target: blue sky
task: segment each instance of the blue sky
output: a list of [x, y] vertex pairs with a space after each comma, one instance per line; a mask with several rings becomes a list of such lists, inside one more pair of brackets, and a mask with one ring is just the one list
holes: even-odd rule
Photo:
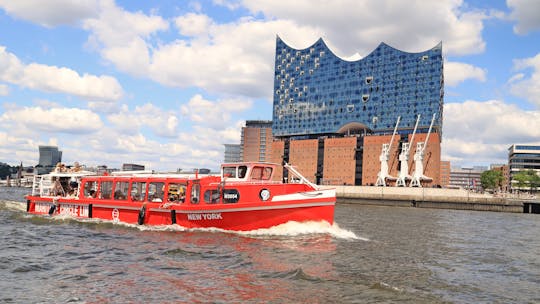
[[445, 88], [442, 157], [457, 166], [484, 165], [507, 162], [507, 148], [514, 143], [540, 143], [540, 0], [478, 1], [366, 1], [354, 0], [324, 1], [320, 0], [278, 1], [249, 0], [177, 1], [48, 0], [0, 0], [0, 163], [37, 165], [39, 145], [52, 144], [63, 150], [63, 161], [70, 164], [76, 161], [91, 166], [106, 164], [110, 167], [120, 167], [122, 163], [138, 163], [159, 171], [204, 167], [216, 170], [223, 159], [223, 143], [239, 143], [241, 126], [249, 119], [271, 119], [275, 39], [277, 34], [295, 48], [307, 48], [321, 36], [338, 56], [351, 59], [367, 56], [381, 41], [404, 51], [421, 52], [443, 41]]

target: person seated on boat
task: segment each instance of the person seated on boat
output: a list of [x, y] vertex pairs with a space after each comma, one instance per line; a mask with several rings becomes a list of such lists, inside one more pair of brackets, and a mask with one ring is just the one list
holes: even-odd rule
[[96, 191], [92, 189], [92, 190], [89, 191], [89, 196], [87, 197], [92, 198], [96, 198]]
[[54, 172], [55, 173], [60, 173], [61, 171], [62, 164], [59, 162], [58, 162], [55, 167]]
[[180, 185], [179, 190], [179, 201], [183, 203], [184, 201], [185, 203], [185, 198], [186, 186], [184, 185]]
[[114, 199], [119, 200], [125, 200], [126, 198], [125, 194], [120, 190], [116, 190], [114, 194]]
[[54, 178], [53, 186], [51, 192], [52, 195], [55, 196], [63, 196], [65, 195], [65, 191], [58, 178]]
[[82, 168], [78, 162], [75, 162], [73, 167], [68, 171], [71, 172], [79, 172], [83, 169]]
[[246, 174], [247, 170], [247, 166], [239, 166], [238, 169], [238, 178], [244, 178]]

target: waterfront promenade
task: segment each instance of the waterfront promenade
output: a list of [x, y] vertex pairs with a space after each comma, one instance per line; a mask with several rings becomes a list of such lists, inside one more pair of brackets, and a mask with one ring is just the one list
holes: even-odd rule
[[484, 194], [476, 193], [461, 189], [423, 188], [393, 187], [352, 186], [336, 186], [336, 195], [339, 203], [350, 203], [370, 205], [393, 206], [427, 208], [451, 209], [523, 213], [534, 213], [540, 205], [540, 201], [535, 197], [526, 196], [520, 197], [501, 197], [486, 193]]

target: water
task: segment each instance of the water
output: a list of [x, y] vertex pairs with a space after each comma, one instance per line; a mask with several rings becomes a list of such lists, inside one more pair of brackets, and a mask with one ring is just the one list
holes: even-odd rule
[[331, 226], [320, 223], [292, 224], [248, 234], [231, 233], [213, 230], [185, 230], [180, 227], [165, 227], [153, 228], [116, 224], [94, 220], [79, 221], [71, 219], [28, 215], [22, 202], [26, 189], [0, 187], [0, 303], [179, 303], [188, 302], [211, 303], [527, 303], [540, 303], [540, 216], [532, 214], [518, 214], [389, 207], [376, 207], [342, 204], [336, 206], [336, 225]]

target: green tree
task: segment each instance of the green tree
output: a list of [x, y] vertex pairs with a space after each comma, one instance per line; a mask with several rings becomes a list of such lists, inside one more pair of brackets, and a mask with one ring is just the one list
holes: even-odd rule
[[9, 175], [11, 174], [11, 166], [5, 163], [0, 163], [0, 179], [4, 179]]
[[492, 189], [494, 190], [500, 186], [501, 186], [503, 180], [503, 176], [501, 171], [497, 170], [487, 170], [482, 173], [480, 179], [483, 188], [486, 189]]
[[514, 179], [517, 183], [517, 187], [520, 188], [524, 188], [528, 186], [531, 192], [535, 190], [536, 190], [536, 188], [540, 186], [540, 176], [533, 170], [527, 170], [525, 171], [521, 171], [517, 173], [513, 176], [513, 181]]

